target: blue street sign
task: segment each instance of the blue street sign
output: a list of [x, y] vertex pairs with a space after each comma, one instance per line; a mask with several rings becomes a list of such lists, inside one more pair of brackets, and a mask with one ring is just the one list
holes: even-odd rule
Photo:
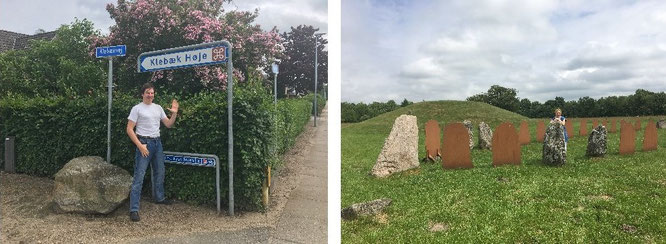
[[172, 163], [176, 164], [196, 166], [211, 167], [215, 167], [217, 162], [215, 158], [211, 157], [203, 157], [178, 154], [169, 154], [165, 153], [165, 163]]
[[[217, 209], [219, 214], [221, 212], [220, 195], [220, 187], [219, 166], [220, 165], [216, 163], [219, 161], [219, 157], [215, 155], [209, 154], [197, 154], [193, 153], [179, 152], [163, 151], [165, 158], [165, 163], [171, 163], [183, 165], [187, 165], [209, 167], [214, 167], [216, 170], [216, 195]], [[229, 186], [229, 205], [233, 208], [233, 186], [231, 183]], [[229, 214], [233, 217], [233, 209], [229, 209]], [[233, 175], [230, 174], [230, 179], [233, 179]], [[153, 172], [151, 169], [151, 179]]]
[[151, 52], [141, 54], [138, 58], [138, 72], [156, 71], [161, 70], [183, 68], [187, 67], [209, 65], [228, 62], [229, 53], [229, 49], [223, 42], [215, 42], [211, 43], [207, 43], [162, 50]]
[[96, 57], [99, 58], [106, 57], [121, 56], [125, 56], [126, 52], [126, 46], [124, 45], [116, 45], [118, 46], [98, 47], [96, 49]]

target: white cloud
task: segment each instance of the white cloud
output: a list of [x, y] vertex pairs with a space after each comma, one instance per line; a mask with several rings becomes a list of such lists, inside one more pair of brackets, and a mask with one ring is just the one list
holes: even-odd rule
[[[559, 96], [569, 100], [585, 96], [595, 97], [633, 93], [638, 88], [659, 91], [666, 91], [666, 35], [663, 30], [666, 10], [666, 3], [659, 1], [510, 1], [416, 1], [397, 9], [394, 5], [376, 1], [345, 1], [342, 6], [342, 29], [343, 33], [342, 52], [342, 101], [382, 101], [389, 100], [373, 94], [389, 91], [396, 97], [417, 100], [464, 99], [469, 96], [486, 91], [491, 85], [496, 84], [517, 89], [521, 98], [543, 101]], [[369, 73], [380, 68], [384, 73], [381, 81], [369, 80]], [[399, 43], [391, 48], [376, 43]], [[349, 85], [360, 81], [366, 85], [359, 87]], [[359, 71], [365, 79], [357, 80]], [[388, 13], [378, 17], [377, 13]], [[350, 86], [361, 90], [351, 90]], [[362, 90], [364, 86], [372, 90]]]
[[287, 0], [277, 1], [255, 0], [247, 0], [245, 1], [237, 1], [224, 5], [226, 10], [237, 10], [252, 11], [255, 9], [259, 9], [259, 16], [256, 20], [256, 23], [260, 24], [264, 30], [271, 30], [274, 26], [278, 28], [280, 32], [289, 32], [291, 26], [295, 27], [299, 25], [311, 25], [319, 29], [319, 33], [328, 33], [328, 21], [327, 0]]
[[0, 9], [0, 29], [26, 34], [34, 34], [38, 29], [42, 29], [46, 31], [52, 31], [64, 24], [71, 24], [76, 18], [82, 19], [86, 18], [94, 23], [96, 28], [101, 29], [104, 33], [108, 33], [108, 27], [113, 23], [105, 9], [106, 3], [115, 2], [110, 0], [101, 0], [85, 1], [81, 0], [75, 1], [71, 0], [67, 1], [25, 0], [7, 0], [2, 2]]

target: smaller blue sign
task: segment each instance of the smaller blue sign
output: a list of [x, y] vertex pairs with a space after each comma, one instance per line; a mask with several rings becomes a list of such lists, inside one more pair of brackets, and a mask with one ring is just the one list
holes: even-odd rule
[[199, 157], [183, 155], [175, 155], [165, 154], [165, 162], [167, 163], [171, 163], [185, 165], [199, 166], [208, 167], [215, 167], [216, 165], [216, 161], [214, 158], [204, 157]]
[[125, 56], [126, 52], [126, 46], [124, 45], [118, 45], [118, 46], [98, 47], [96, 49], [96, 57], [99, 58], [106, 57], [121, 56]]

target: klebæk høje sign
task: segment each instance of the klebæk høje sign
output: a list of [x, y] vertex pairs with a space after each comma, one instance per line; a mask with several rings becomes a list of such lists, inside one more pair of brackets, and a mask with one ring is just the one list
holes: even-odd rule
[[181, 68], [195, 66], [208, 65], [228, 62], [228, 50], [226, 46], [219, 44], [201, 44], [168, 50], [160, 51], [155, 53], [151, 52], [142, 54], [139, 57], [139, 63], [138, 72], [156, 71], [161, 70]]

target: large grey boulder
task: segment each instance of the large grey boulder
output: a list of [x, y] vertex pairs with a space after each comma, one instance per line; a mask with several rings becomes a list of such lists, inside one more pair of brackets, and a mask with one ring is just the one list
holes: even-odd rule
[[658, 121], [656, 125], [657, 128], [659, 129], [666, 128], [666, 120], [662, 119]]
[[479, 137], [478, 142], [479, 148], [484, 149], [492, 149], [492, 141], [493, 133], [489, 125], [482, 121], [479, 125]]
[[543, 147], [542, 162], [547, 165], [556, 166], [560, 166], [566, 164], [566, 155], [564, 133], [564, 126], [558, 123], [553, 121], [547, 126]]
[[342, 218], [346, 220], [351, 220], [356, 218], [360, 216], [369, 216], [377, 214], [383, 211], [387, 207], [391, 204], [392, 200], [388, 198], [384, 198], [382, 199], [378, 199], [367, 202], [354, 204], [346, 208], [341, 211]]
[[388, 136], [374, 166], [371, 171], [371, 174], [376, 177], [386, 177], [392, 174], [418, 167], [420, 166], [418, 158], [418, 128], [416, 116], [410, 115], [400, 115], [395, 121], [389, 136]]
[[131, 184], [133, 179], [127, 171], [123, 169], [105, 162], [101, 157], [95, 156], [85, 156], [72, 159], [55, 175], [55, 186], [53, 198], [59, 209], [65, 212], [103, 214], [107, 214], [113, 211], [128, 198]]
[[604, 125], [599, 125], [597, 128], [593, 129], [588, 138], [588, 143], [586, 153], [587, 156], [594, 157], [605, 156], [607, 149], [607, 131]]

